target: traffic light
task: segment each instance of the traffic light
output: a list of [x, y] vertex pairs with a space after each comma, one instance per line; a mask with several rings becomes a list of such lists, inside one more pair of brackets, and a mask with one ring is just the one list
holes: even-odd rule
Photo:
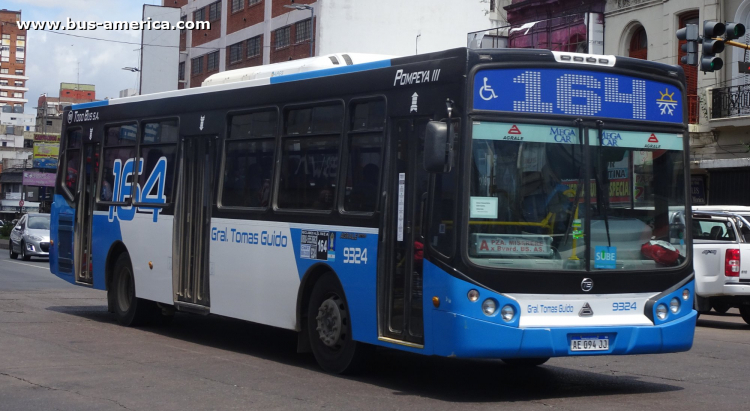
[[740, 38], [745, 35], [745, 26], [740, 23], [727, 22], [725, 26], [726, 29], [725, 40], [732, 40]]
[[724, 35], [726, 27], [723, 23], [711, 21], [704, 21], [703, 29], [702, 50], [702, 55], [700, 63], [700, 70], [706, 72], [712, 72], [721, 69], [723, 66], [723, 61], [720, 57], [716, 57], [715, 54], [720, 53], [724, 50], [724, 40], [715, 38]]
[[680, 47], [682, 51], [686, 52], [686, 55], [680, 58], [681, 63], [693, 66], [697, 65], [698, 59], [697, 55], [698, 49], [698, 41], [699, 37], [698, 32], [698, 24], [686, 24], [686, 27], [679, 29], [676, 33], [677, 38], [680, 40], [684, 40], [687, 42]]

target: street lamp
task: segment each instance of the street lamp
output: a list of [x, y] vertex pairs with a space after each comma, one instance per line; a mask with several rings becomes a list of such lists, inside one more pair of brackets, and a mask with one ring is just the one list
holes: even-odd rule
[[132, 72], [140, 72], [141, 70], [135, 67], [125, 67], [121, 69]]
[[289, 5], [284, 5], [285, 8], [300, 10], [310, 10], [311, 14], [310, 33], [310, 57], [313, 57], [313, 38], [314, 34], [313, 25], [314, 13], [314, 9], [311, 5], [294, 4]]

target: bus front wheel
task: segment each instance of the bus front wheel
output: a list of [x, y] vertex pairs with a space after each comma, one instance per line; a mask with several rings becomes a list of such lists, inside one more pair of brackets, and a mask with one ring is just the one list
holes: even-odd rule
[[360, 369], [369, 353], [369, 347], [352, 339], [350, 318], [348, 305], [342, 289], [336, 277], [331, 273], [326, 273], [318, 280], [312, 290], [309, 301], [307, 313], [307, 328], [312, 351], [318, 363], [324, 370], [332, 373], [343, 374], [355, 372]]
[[121, 253], [115, 263], [113, 282], [114, 291], [113, 295], [115, 312], [119, 323], [125, 326], [135, 326], [144, 324], [153, 310], [151, 306], [152, 302], [135, 297], [135, 286], [132, 266], [128, 252]]

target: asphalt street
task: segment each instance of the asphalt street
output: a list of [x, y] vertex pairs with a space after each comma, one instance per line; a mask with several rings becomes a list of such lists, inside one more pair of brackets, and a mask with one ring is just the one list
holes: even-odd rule
[[70, 285], [51, 275], [45, 260], [10, 260], [4, 249], [0, 259], [0, 410], [225, 410], [355, 409], [360, 410], [472, 410], [476, 409], [541, 410], [630, 410], [650, 409], [709, 410], [738, 410], [750, 408], [750, 329], [733, 309], [726, 315], [704, 315], [699, 319], [693, 349], [685, 354], [556, 358], [537, 368], [523, 369], [508, 367], [498, 361], [474, 361], [426, 357], [387, 350], [379, 351], [366, 372], [354, 377], [340, 377], [321, 372], [310, 354], [297, 354], [295, 333], [224, 318], [178, 313], [171, 326], [132, 328], [120, 327], [106, 309], [105, 292]]

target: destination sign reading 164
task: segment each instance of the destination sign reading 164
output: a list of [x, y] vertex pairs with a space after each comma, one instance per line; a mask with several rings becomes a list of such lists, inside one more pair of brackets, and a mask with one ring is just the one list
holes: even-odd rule
[[474, 109], [483, 110], [605, 117], [620, 119], [683, 123], [683, 103], [681, 91], [673, 85], [635, 77], [594, 71], [533, 68], [535, 69], [506, 69], [484, 70], [477, 72], [474, 81]]

